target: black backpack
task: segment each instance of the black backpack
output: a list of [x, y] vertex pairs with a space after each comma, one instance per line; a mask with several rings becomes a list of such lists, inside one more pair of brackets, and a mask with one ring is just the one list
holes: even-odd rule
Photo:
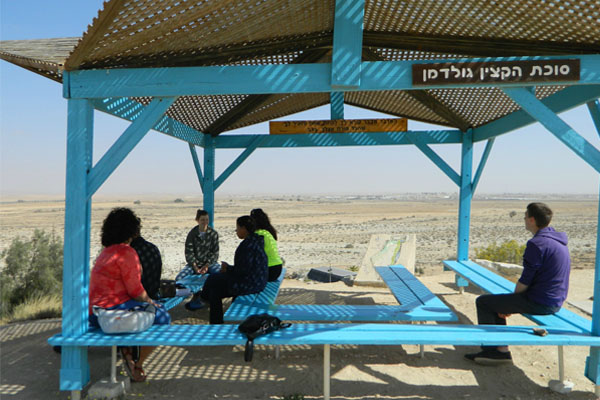
[[244, 359], [248, 362], [252, 360], [253, 352], [253, 342], [255, 338], [268, 333], [291, 326], [291, 323], [284, 323], [278, 318], [263, 312], [262, 314], [254, 314], [247, 317], [238, 327], [239, 331], [247, 336], [247, 340], [245, 348]]

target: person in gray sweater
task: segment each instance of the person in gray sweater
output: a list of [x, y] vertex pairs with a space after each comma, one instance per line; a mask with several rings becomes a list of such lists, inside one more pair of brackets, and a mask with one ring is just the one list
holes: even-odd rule
[[198, 225], [188, 232], [185, 244], [185, 257], [187, 264], [176, 276], [176, 282], [190, 275], [194, 274], [215, 273], [221, 271], [221, 266], [218, 262], [219, 252], [219, 236], [217, 232], [209, 226], [209, 217], [207, 211], [198, 209], [195, 219]]

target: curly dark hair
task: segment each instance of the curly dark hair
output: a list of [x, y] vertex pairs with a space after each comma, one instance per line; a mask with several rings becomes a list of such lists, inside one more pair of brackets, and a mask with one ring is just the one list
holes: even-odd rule
[[103, 222], [101, 233], [101, 242], [104, 247], [107, 247], [111, 245], [123, 243], [139, 235], [141, 227], [141, 221], [130, 208], [113, 208]]
[[272, 235], [275, 240], [277, 240], [277, 231], [272, 225], [267, 214], [260, 208], [255, 209], [251, 210], [250, 216], [255, 220], [256, 229], [263, 229], [268, 231]]

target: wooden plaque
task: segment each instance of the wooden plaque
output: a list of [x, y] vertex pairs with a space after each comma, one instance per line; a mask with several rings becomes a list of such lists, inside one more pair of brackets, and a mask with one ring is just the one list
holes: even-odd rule
[[270, 130], [270, 134], [306, 134], [329, 133], [373, 132], [403, 132], [407, 130], [407, 118], [394, 118], [392, 119], [367, 119], [345, 120], [323, 120], [301, 121], [271, 121], [269, 124]]
[[429, 85], [464, 84], [466, 85], [494, 83], [498, 82], [507, 83], [525, 82], [523, 83], [578, 81], [580, 77], [580, 59], [552, 59], [550, 60], [524, 60], [488, 62], [452, 63], [434, 63], [412, 64], [412, 82], [414, 86]]

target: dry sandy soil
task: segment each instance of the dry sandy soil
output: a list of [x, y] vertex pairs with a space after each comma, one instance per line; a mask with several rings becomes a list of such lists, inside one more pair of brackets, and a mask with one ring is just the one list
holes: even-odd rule
[[[221, 236], [221, 259], [230, 261], [239, 241], [234, 236], [235, 217], [261, 206], [271, 217], [280, 234], [280, 251], [285, 259], [288, 272], [303, 272], [314, 266], [330, 265], [346, 268], [360, 264], [372, 234], [417, 233], [417, 267], [426, 272], [419, 278], [457, 313], [462, 324], [476, 323], [474, 301], [479, 292], [473, 288], [460, 295], [455, 287], [452, 272], [442, 272], [441, 261], [456, 253], [457, 202], [452, 199], [429, 199], [425, 201], [390, 199], [330, 199], [283, 197], [279, 199], [235, 198], [217, 201], [215, 226]], [[332, 348], [331, 399], [559, 399], [568, 397], [548, 391], [547, 382], [558, 377], [556, 347], [512, 347], [514, 365], [495, 368], [475, 365], [463, 359], [464, 353], [474, 351], [474, 347], [425, 346], [425, 358], [420, 358], [418, 346], [341, 346]], [[282, 349], [280, 358], [275, 360], [273, 348], [259, 348], [252, 363], [244, 363], [242, 347], [189, 348], [159, 347], [147, 362], [148, 382], [134, 385], [126, 398], [171, 399], [190, 398], [257, 399], [278, 399], [296, 392], [312, 399], [322, 397], [322, 350], [320, 346], [287, 346]], [[60, 329], [60, 320], [44, 320], [0, 326], [1, 366], [0, 396], [4, 399], [68, 398], [68, 393], [57, 391], [60, 356], [51, 351], [45, 340]], [[104, 216], [114, 206], [133, 207], [143, 220], [143, 235], [160, 248], [165, 260], [164, 277], [173, 277], [183, 264], [183, 241], [191, 226], [197, 205], [190, 198], [179, 204], [170, 199], [143, 199], [135, 206], [132, 199], [95, 201], [92, 214], [91, 255], [99, 252], [99, 227]], [[573, 267], [569, 301], [587, 300], [593, 293], [593, 266], [597, 217], [597, 200], [546, 200], [556, 212], [554, 226], [570, 235]], [[515, 239], [524, 243], [530, 236], [523, 230], [522, 211], [529, 200], [474, 201], [471, 229], [471, 249], [507, 239]], [[278, 299], [279, 303], [352, 304], [396, 304], [386, 288], [349, 287], [341, 283], [326, 284], [286, 278]], [[0, 250], [5, 249], [15, 236], [29, 237], [35, 227], [62, 233], [63, 206], [61, 202], [29, 201], [0, 204]], [[593, 384], [583, 376], [588, 348], [568, 346], [565, 351], [567, 377], [576, 384], [568, 399], [594, 399]], [[89, 350], [92, 382], [109, 375], [110, 352], [106, 348]], [[180, 307], [171, 311], [175, 323], [207, 323], [207, 311], [191, 313]], [[521, 325], [531, 324], [528, 320], [515, 315], [509, 322]]]

